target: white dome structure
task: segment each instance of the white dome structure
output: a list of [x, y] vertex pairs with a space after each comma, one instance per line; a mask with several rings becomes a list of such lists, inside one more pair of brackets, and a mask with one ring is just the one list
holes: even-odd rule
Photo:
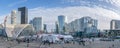
[[5, 28], [5, 30], [7, 37], [18, 38], [16, 37], [23, 36], [27, 36], [35, 34], [33, 26], [29, 24], [7, 24]]

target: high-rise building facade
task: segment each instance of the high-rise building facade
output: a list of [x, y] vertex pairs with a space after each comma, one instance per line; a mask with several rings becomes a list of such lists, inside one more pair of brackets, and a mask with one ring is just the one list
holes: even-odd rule
[[97, 32], [97, 27], [98, 21], [95, 19], [90, 18], [92, 17], [84, 17], [77, 19], [67, 24], [67, 26], [68, 30], [67, 28], [68, 32], [82, 32], [80, 31], [88, 33], [93, 33]]
[[35, 17], [32, 21], [31, 23], [33, 26], [36, 32], [39, 32], [43, 30], [43, 28], [42, 17]]
[[58, 34], [59, 32], [59, 27], [58, 22], [55, 22], [55, 26], [56, 30], [55, 28], [55, 33]]
[[21, 24], [21, 11], [17, 11], [16, 14], [17, 14], [16, 17], [16, 24]]
[[92, 18], [87, 16], [88, 17], [83, 17], [81, 18], [82, 22], [81, 20], [82, 25], [81, 23], [82, 30], [85, 30], [83, 31], [89, 33], [93, 32], [97, 32], [97, 24], [98, 24], [97, 20], [93, 19]]
[[11, 11], [11, 24], [16, 24], [16, 17], [17, 13], [16, 10], [12, 10], [14, 11]]
[[25, 7], [22, 7], [18, 8], [18, 11], [22, 12], [21, 13], [21, 24], [27, 24], [28, 22], [28, 9]]
[[46, 34], [47, 32], [47, 24], [44, 24], [44, 28], [43, 29]]
[[120, 20], [111, 20], [110, 25], [110, 29], [112, 30], [116, 29], [119, 30], [120, 28]]
[[21, 12], [19, 11], [14, 10], [10, 12], [12, 13], [8, 15], [6, 20], [7, 22], [7, 24], [21, 24]]
[[57, 17], [59, 18], [58, 19], [59, 31], [60, 34], [64, 32], [65, 23], [66, 19], [65, 16], [61, 15]]

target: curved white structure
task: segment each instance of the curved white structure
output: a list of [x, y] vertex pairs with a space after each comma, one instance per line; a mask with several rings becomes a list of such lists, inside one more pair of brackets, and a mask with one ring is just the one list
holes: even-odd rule
[[7, 23], [5, 30], [8, 38], [9, 37], [16, 38], [20, 36], [28, 36], [34, 34], [35, 34], [33, 26], [29, 24], [10, 24], [8, 25]]

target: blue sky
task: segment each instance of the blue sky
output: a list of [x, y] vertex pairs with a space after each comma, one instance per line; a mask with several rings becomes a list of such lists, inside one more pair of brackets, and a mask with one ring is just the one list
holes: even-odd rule
[[[107, 6], [108, 9], [112, 8], [117, 9], [119, 9], [117, 7], [109, 3], [104, 1], [94, 0], [0, 0], [0, 11], [3, 11], [1, 12], [0, 13], [0, 15], [6, 14], [10, 12], [11, 10], [16, 9], [19, 7], [25, 6], [29, 8], [29, 9], [38, 7], [51, 8], [58, 7], [62, 7], [75, 6], [85, 6], [93, 7], [95, 5], [103, 5], [100, 7], [102, 7], [106, 8], [103, 6]], [[85, 1], [86, 4], [84, 4]], [[83, 1], [84, 1], [84, 2], [83, 3]], [[89, 5], [90, 3], [90, 6]]]
[[[85, 16], [89, 16], [95, 19], [98, 19], [99, 21], [98, 28], [103, 29], [109, 29], [109, 24], [107, 24], [111, 21], [109, 20], [116, 19], [120, 19], [120, 0], [0, 0], [0, 18], [1, 22], [0, 23], [4, 22], [3, 21], [5, 16], [9, 14], [11, 14], [9, 13], [13, 10], [17, 10], [17, 8], [25, 6], [29, 9], [28, 12], [29, 10], [28, 14], [29, 20], [31, 20], [35, 17], [42, 17], [43, 19], [43, 23], [47, 24], [49, 29], [49, 30], [54, 29], [55, 20], [56, 22], [57, 20], [57, 16], [62, 15], [67, 16], [68, 20], [68, 23], [74, 20]], [[106, 26], [103, 26], [104, 25]]]
[[60, 5], [60, 0], [51, 0], [53, 1], [49, 0], [11, 0], [13, 1], [9, 0], [0, 0], [0, 4], [1, 2], [0, 7], [1, 8], [0, 11], [3, 11], [1, 12], [0, 13], [0, 15], [5, 14], [9, 12], [14, 9], [17, 9], [19, 7], [25, 6], [29, 8], [30, 9], [31, 8], [40, 7], [38, 6], [42, 7], [46, 7], [47, 8], [52, 7], [56, 7], [62, 5], [61, 3]]
[[29, 8], [29, 9], [37, 7], [43, 7], [48, 8], [57, 7], [61, 7], [65, 5], [68, 5], [66, 4], [63, 5], [62, 2], [62, 0], [0, 0], [0, 11], [3, 11], [1, 12], [0, 13], [0, 15], [3, 14], [7, 13], [14, 9], [17, 9], [19, 7], [25, 6]]

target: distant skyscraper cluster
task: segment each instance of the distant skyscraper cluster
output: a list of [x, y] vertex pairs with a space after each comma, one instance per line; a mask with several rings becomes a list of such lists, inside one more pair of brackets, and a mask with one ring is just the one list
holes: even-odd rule
[[15, 10], [11, 11], [11, 13], [7, 16], [5, 17], [4, 21], [4, 25], [0, 25], [4, 27], [0, 27], [3, 28], [2, 31], [0, 29], [1, 32], [0, 33], [4, 36], [13, 38], [17, 38], [21, 36], [35, 35], [33, 34], [35, 34], [34, 29], [32, 25], [28, 24], [28, 9], [25, 7], [22, 7], [18, 8], [18, 11]]
[[[58, 20], [55, 24], [56, 27], [54, 28], [56, 28], [55, 31], [56, 33], [60, 34], [64, 34], [66, 32], [82, 32], [80, 31], [89, 33], [93, 32], [97, 32], [97, 28], [98, 22], [96, 19], [92, 19], [91, 17], [83, 17], [79, 19], [77, 19], [69, 23], [65, 22], [67, 21], [67, 17], [63, 15], [59, 15], [58, 18]], [[17, 11], [15, 10], [11, 11], [11, 15], [8, 15], [7, 19], [7, 23], [12, 24], [28, 24], [28, 9], [25, 7], [21, 7], [17, 9], [19, 10]], [[47, 32], [47, 26], [45, 23], [43, 26], [43, 21], [42, 17], [37, 17], [33, 18], [30, 22], [30, 23], [34, 28], [36, 32], [42, 32], [40, 31]]]
[[[30, 32], [29, 34], [35, 32], [36, 33], [42, 33], [40, 32], [44, 33], [48, 33], [47, 28], [47, 24], [43, 24], [43, 20], [42, 17], [34, 17], [29, 23], [31, 24], [28, 24], [28, 9], [25, 7], [22, 7], [18, 8], [18, 10], [15, 10], [11, 11], [11, 15], [10, 13], [9, 15], [5, 17], [4, 24], [4, 29], [6, 32], [8, 36], [13, 37], [17, 37], [22, 34], [20, 34], [21, 32], [23, 35], [25, 34], [27, 35], [28, 33], [26, 32]], [[93, 37], [95, 33], [96, 35], [94, 36], [97, 36], [99, 31], [98, 30], [97, 25], [98, 27], [98, 20], [92, 18], [88, 16], [86, 16], [76, 19], [73, 21], [72, 21], [69, 23], [65, 22], [67, 21], [67, 17], [63, 15], [59, 15], [57, 21], [55, 23], [55, 28], [54, 32], [57, 34], [66, 34], [68, 32], [75, 32], [73, 33], [78, 32], [76, 33], [81, 32], [83, 32], [79, 34], [82, 34], [84, 31], [85, 35], [86, 35], [90, 34], [90, 36], [92, 32]], [[115, 33], [113, 34], [117, 35], [115, 34], [120, 35], [120, 27], [119, 23], [120, 25], [120, 20], [111, 20], [110, 25], [110, 30], [107, 30], [112, 33], [110, 34]], [[54, 30], [50, 31], [53, 32], [53, 31]], [[23, 34], [22, 31], [24, 32]]]
[[7, 24], [27, 24], [28, 22], [28, 9], [25, 7], [22, 7], [18, 8], [18, 11], [15, 10], [11, 11], [11, 15], [8, 15], [6, 21], [7, 19]]

